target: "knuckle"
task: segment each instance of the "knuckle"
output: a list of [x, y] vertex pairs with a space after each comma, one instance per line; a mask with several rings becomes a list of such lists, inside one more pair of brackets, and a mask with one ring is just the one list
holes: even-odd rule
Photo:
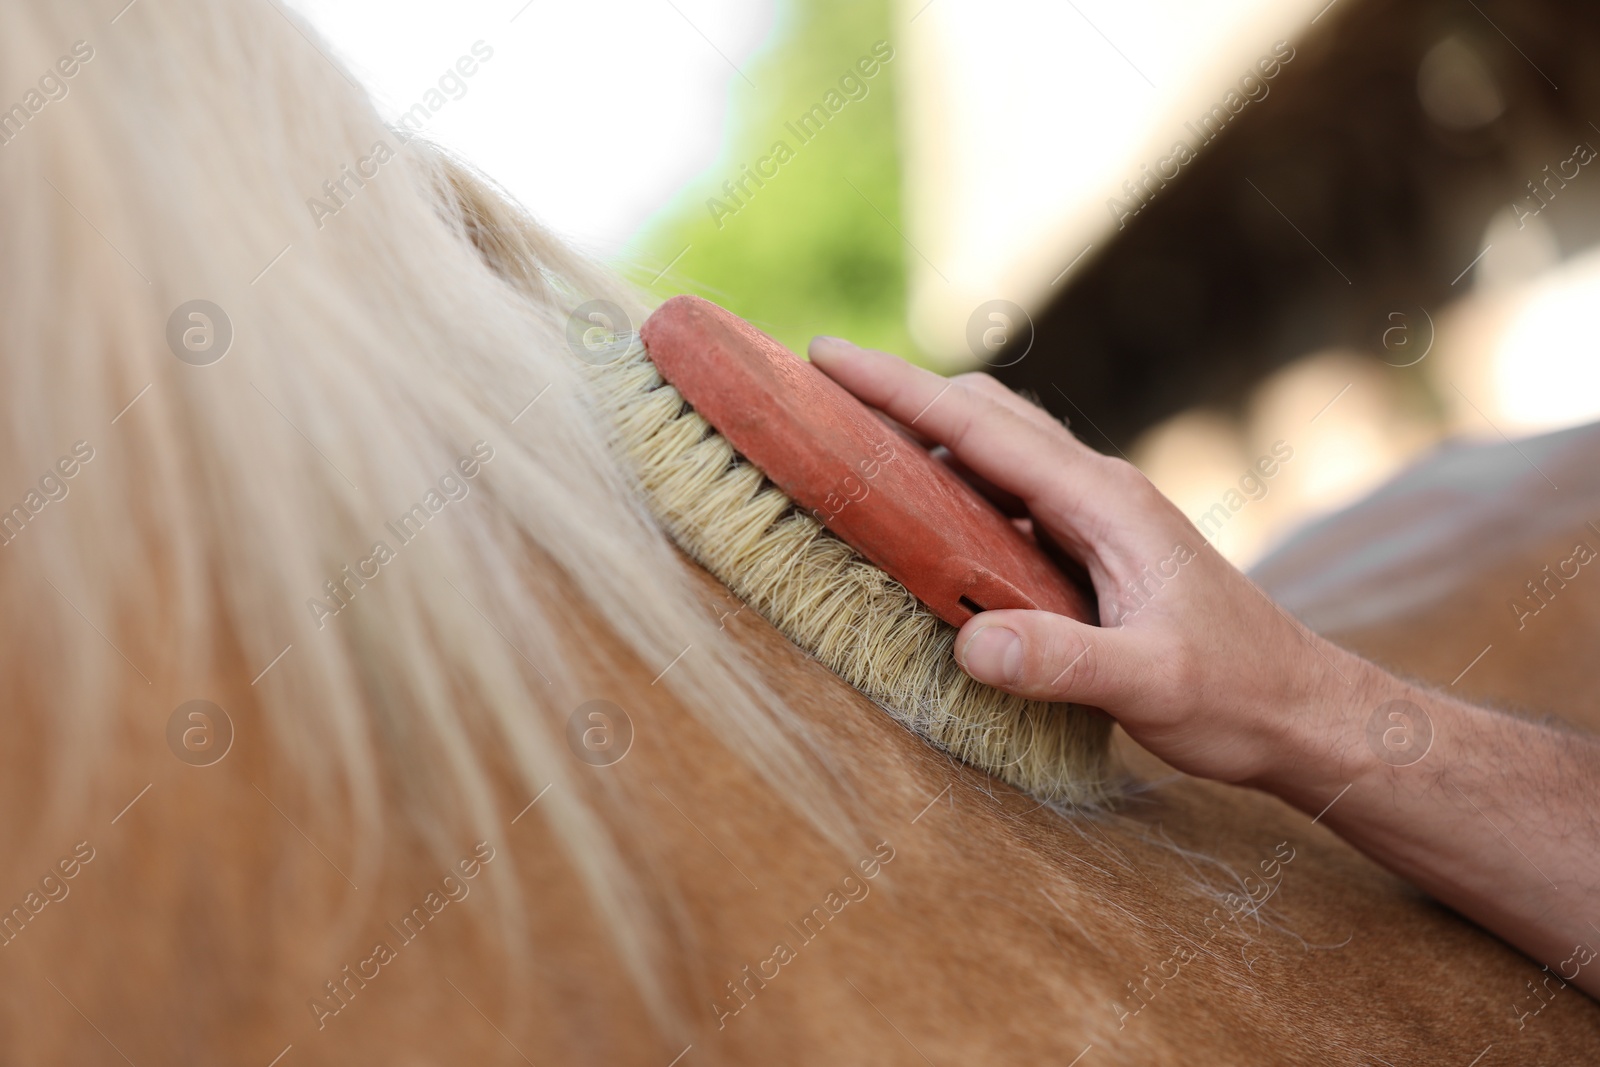
[[943, 417], [948, 421], [950, 428], [944, 443], [953, 451], [959, 451], [963, 443], [974, 430], [1007, 430], [1017, 423], [1014, 414], [985, 388], [965, 379], [975, 376], [987, 379], [998, 389], [1004, 390], [1004, 386], [981, 374], [956, 376], [950, 379], [951, 387], [960, 391], [962, 395], [958, 403], [950, 405]]
[[950, 380], [992, 408], [1004, 413], [1009, 417], [1026, 419], [1041, 411], [1019, 394], [987, 372], [971, 371], [956, 375]]
[[989, 373], [980, 371], [962, 372], [952, 377], [951, 381], [974, 390], [991, 394], [998, 390], [1008, 392], [1010, 391]]
[[959, 453], [967, 439], [978, 424], [978, 417], [976, 413], [968, 411], [957, 411], [947, 416], [949, 426], [942, 436], [944, 445], [952, 452]]
[[1130, 487], [1140, 483], [1147, 483], [1145, 476], [1130, 462], [1122, 458], [1114, 456], [1104, 457], [1106, 471], [1111, 478]]
[[1064, 694], [1093, 690], [1096, 668], [1092, 647], [1084, 638], [1065, 627], [1051, 625], [1042, 627], [1037, 652], [1026, 665], [1025, 675], [1031, 689], [1039, 696], [1049, 699], [1062, 699]]
[[1106, 469], [1108, 480], [1123, 494], [1142, 502], [1147, 502], [1159, 496], [1159, 492], [1146, 475], [1130, 462], [1119, 457], [1106, 457], [1107, 465]]

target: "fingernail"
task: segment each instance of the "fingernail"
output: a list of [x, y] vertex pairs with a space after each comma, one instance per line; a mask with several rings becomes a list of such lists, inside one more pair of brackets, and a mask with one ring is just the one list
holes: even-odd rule
[[1020, 637], [1012, 630], [998, 625], [982, 628], [968, 640], [962, 650], [961, 664], [967, 672], [980, 681], [994, 685], [1012, 684], [1020, 677], [1023, 651]]

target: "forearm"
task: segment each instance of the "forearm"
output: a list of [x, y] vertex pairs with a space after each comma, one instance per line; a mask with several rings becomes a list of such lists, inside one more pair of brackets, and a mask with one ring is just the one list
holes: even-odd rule
[[1600, 947], [1600, 744], [1593, 738], [1478, 708], [1396, 678], [1350, 654], [1324, 646], [1350, 683], [1324, 687], [1327, 696], [1285, 714], [1274, 727], [1280, 758], [1248, 784], [1276, 794], [1322, 821], [1366, 854], [1457, 911], [1494, 932], [1590, 995], [1600, 997], [1600, 959], [1585, 963]]

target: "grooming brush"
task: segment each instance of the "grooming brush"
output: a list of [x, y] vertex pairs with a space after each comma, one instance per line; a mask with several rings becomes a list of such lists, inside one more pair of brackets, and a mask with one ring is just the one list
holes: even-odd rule
[[840, 385], [746, 322], [698, 296], [677, 296], [655, 310], [625, 353], [589, 373], [612, 416], [618, 445], [640, 481], [652, 510], [678, 544], [773, 625], [904, 724], [952, 754], [1043, 800], [1090, 807], [1106, 798], [1109, 719], [1084, 707], [1022, 699], [975, 681], [957, 666], [951, 651], [958, 627], [979, 611], [1012, 608], [1048, 610], [1089, 622], [1098, 621], [1082, 593], [995, 507], [910, 439], [892, 429]]

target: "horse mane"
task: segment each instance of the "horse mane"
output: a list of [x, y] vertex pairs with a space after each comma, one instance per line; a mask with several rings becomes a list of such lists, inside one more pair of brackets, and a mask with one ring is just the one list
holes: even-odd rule
[[[852, 833], [800, 722], [702, 606], [687, 564], [647, 515], [615, 459], [565, 340], [566, 317], [579, 302], [601, 296], [637, 313], [637, 296], [566, 248], [488, 184], [420, 138], [401, 138], [298, 20], [270, 4], [177, 0], [143, 4], [110, 23], [81, 4], [20, 0], [0, 8], [0, 62], [9, 86], [49, 78], [0, 148], [7, 235], [0, 248], [0, 500], [28, 512], [0, 546], [0, 587], [11, 612], [0, 660], [12, 725], [8, 810], [45, 810], [38, 826], [0, 831], [8, 849], [31, 833], [52, 844], [129, 790], [106, 774], [131, 736], [153, 750], [179, 695], [216, 699], [280, 769], [272, 787], [300, 795], [330, 835], [359, 843], [349, 876], [358, 885], [413, 835], [422, 843], [418, 867], [450, 868], [466, 841], [502, 836], [511, 817], [504, 796], [550, 793], [535, 814], [551, 823], [649, 1003], [666, 1011], [655, 979], [663, 944], [644, 913], [619, 835], [629, 799], [580, 771], [565, 742], [569, 715], [608, 686], [623, 658], [657, 680], [640, 699], [676, 699], [829, 838]], [[216, 304], [232, 326], [231, 350], [209, 366], [180, 361], [168, 339], [175, 309], [197, 298]], [[430, 494], [446, 502], [409, 541], [393, 537], [390, 524]], [[345, 183], [337, 214], [307, 210], [329, 180]], [[51, 471], [80, 441], [92, 454], [69, 480]], [[381, 541], [393, 552], [374, 577], [350, 579]], [[345, 177], [382, 144], [388, 154], [360, 184]], [[79, 55], [70, 78], [55, 62]]]

